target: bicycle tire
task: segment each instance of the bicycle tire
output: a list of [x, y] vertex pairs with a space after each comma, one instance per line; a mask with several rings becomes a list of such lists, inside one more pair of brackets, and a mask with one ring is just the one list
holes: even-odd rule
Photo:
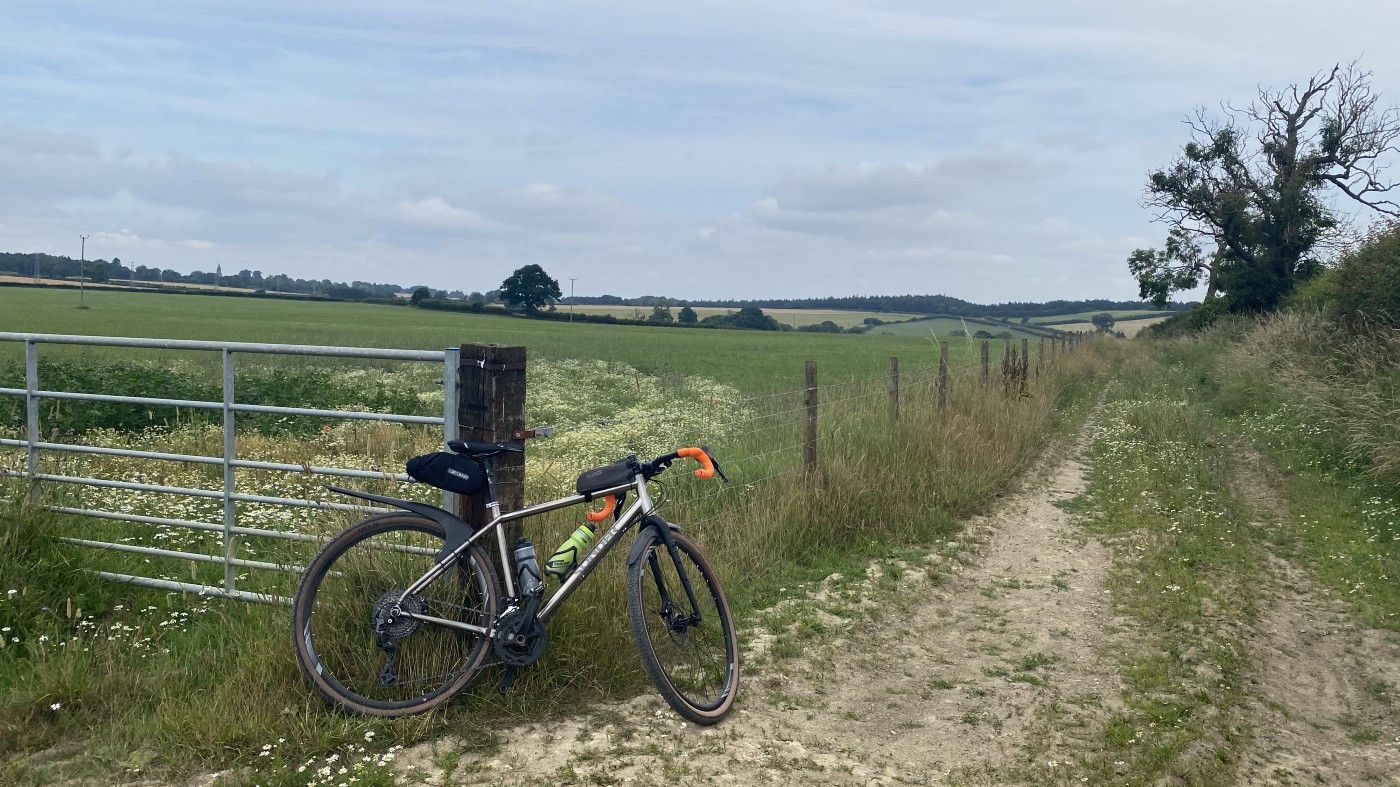
[[[700, 608], [699, 622], [678, 626], [694, 613], [677, 571], [678, 566], [655, 531], [648, 531], [640, 557], [628, 567], [627, 585], [629, 617], [645, 671], [665, 701], [684, 718], [700, 725], [712, 725], [723, 719], [732, 709], [739, 687], [739, 651], [733, 618], [719, 580], [700, 549], [687, 536], [672, 530], [681, 569], [685, 570]], [[672, 609], [665, 608], [669, 597]]]
[[[433, 565], [446, 537], [439, 523], [413, 514], [388, 513], [371, 517], [346, 529], [325, 545], [307, 567], [293, 600], [292, 637], [297, 660], [305, 677], [322, 697], [341, 709], [370, 716], [395, 717], [425, 712], [461, 692], [483, 667], [491, 650], [488, 637], [432, 623], [403, 620], [393, 625], [395, 656], [392, 666], [374, 626], [376, 605], [412, 584]], [[496, 620], [500, 591], [494, 568], [480, 545], [474, 545], [412, 600], [426, 614], [488, 627]]]

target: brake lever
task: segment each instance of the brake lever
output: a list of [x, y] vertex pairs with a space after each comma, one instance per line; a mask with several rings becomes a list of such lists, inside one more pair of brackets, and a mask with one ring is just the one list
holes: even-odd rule
[[716, 472], [725, 484], [729, 483], [727, 477], [722, 470], [720, 464], [711, 453], [710, 449], [706, 446], [702, 445], [700, 448], [710, 460]]

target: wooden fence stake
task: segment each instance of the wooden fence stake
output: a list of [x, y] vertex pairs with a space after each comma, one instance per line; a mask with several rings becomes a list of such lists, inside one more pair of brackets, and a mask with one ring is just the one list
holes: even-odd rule
[[938, 408], [941, 410], [947, 408], [948, 380], [948, 342], [940, 342], [940, 356], [938, 378]]
[[1021, 369], [1020, 373], [1023, 380], [1028, 377], [1029, 369], [1029, 347], [1028, 338], [1022, 338], [1021, 343]]
[[899, 361], [898, 357], [890, 357], [889, 380], [888, 384], [890, 412], [891, 421], [897, 421], [899, 414]]
[[817, 362], [808, 360], [805, 369], [805, 399], [806, 416], [804, 426], [803, 449], [803, 459], [804, 479], [810, 482], [815, 476], [817, 461], [818, 411]]
[[[488, 344], [463, 344], [460, 351], [458, 409], [459, 433], [461, 439], [483, 442], [515, 442], [514, 433], [525, 429], [526, 347]], [[501, 513], [518, 510], [524, 506], [524, 454], [504, 453], [492, 460]], [[484, 525], [493, 518], [487, 506], [487, 496], [484, 491], [476, 496], [459, 498], [459, 515], [474, 524]], [[508, 550], [521, 533], [520, 522], [505, 524], [506, 543]], [[488, 550], [495, 550], [494, 539], [483, 539]]]
[[984, 386], [989, 383], [989, 341], [984, 339], [981, 343], [981, 379]]

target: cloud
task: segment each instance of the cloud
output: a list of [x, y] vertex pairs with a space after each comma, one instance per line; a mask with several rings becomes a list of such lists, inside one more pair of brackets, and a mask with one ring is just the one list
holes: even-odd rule
[[0, 69], [0, 242], [5, 249], [66, 252], [77, 232], [92, 233], [98, 253], [181, 269], [245, 266], [248, 259], [298, 275], [488, 289], [526, 261], [579, 280], [579, 293], [641, 294], [641, 287], [684, 298], [935, 291], [971, 298], [1020, 299], [1135, 294], [1122, 258], [1162, 234], [1136, 203], [1145, 171], [1167, 160], [1185, 139], [1178, 122], [1195, 105], [1250, 98], [1257, 84], [1286, 84], [1363, 51], [1386, 100], [1400, 96], [1400, 56], [1388, 39], [1400, 22], [1400, 5], [1369, 3], [1367, 26], [1292, 0], [1258, 8], [1194, 0], [1169, 6], [1082, 0], [949, 6], [909, 0], [716, 0], [699, 5], [625, 1], [539, 13], [525, 5], [428, 2], [216, 0], [198, 7], [106, 6], [56, 1], [9, 8]]

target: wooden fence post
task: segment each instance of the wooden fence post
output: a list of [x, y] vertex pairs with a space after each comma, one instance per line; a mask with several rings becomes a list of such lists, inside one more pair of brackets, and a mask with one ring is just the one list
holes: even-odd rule
[[981, 343], [981, 379], [984, 386], [989, 382], [989, 341], [984, 339]]
[[940, 410], [945, 409], [947, 405], [948, 383], [948, 342], [940, 342], [940, 354], [938, 378], [938, 407]]
[[[482, 442], [516, 442], [514, 433], [525, 429], [526, 347], [488, 344], [463, 344], [460, 351], [458, 409], [459, 434], [461, 439]], [[524, 454], [505, 453], [493, 458], [493, 470], [501, 513], [517, 510], [524, 506]], [[492, 518], [485, 491], [478, 495], [460, 498], [458, 515], [479, 526], [488, 523]], [[504, 531], [508, 551], [521, 533], [520, 522], [506, 524]], [[494, 543], [485, 543], [487, 549], [494, 549]]]
[[1037, 369], [1044, 365], [1045, 357], [1045, 338], [1041, 337], [1039, 340], [1037, 356]]
[[890, 363], [888, 389], [889, 393], [890, 415], [892, 421], [897, 421], [899, 414], [899, 361], [898, 357], [890, 357]]
[[1029, 347], [1028, 338], [1022, 338], [1021, 343], [1021, 369], [1020, 373], [1023, 381], [1028, 377], [1029, 369]]
[[804, 401], [806, 412], [803, 441], [803, 460], [804, 480], [811, 481], [815, 476], [817, 461], [818, 415], [817, 365], [815, 361], [807, 360], [805, 368], [805, 392]]

